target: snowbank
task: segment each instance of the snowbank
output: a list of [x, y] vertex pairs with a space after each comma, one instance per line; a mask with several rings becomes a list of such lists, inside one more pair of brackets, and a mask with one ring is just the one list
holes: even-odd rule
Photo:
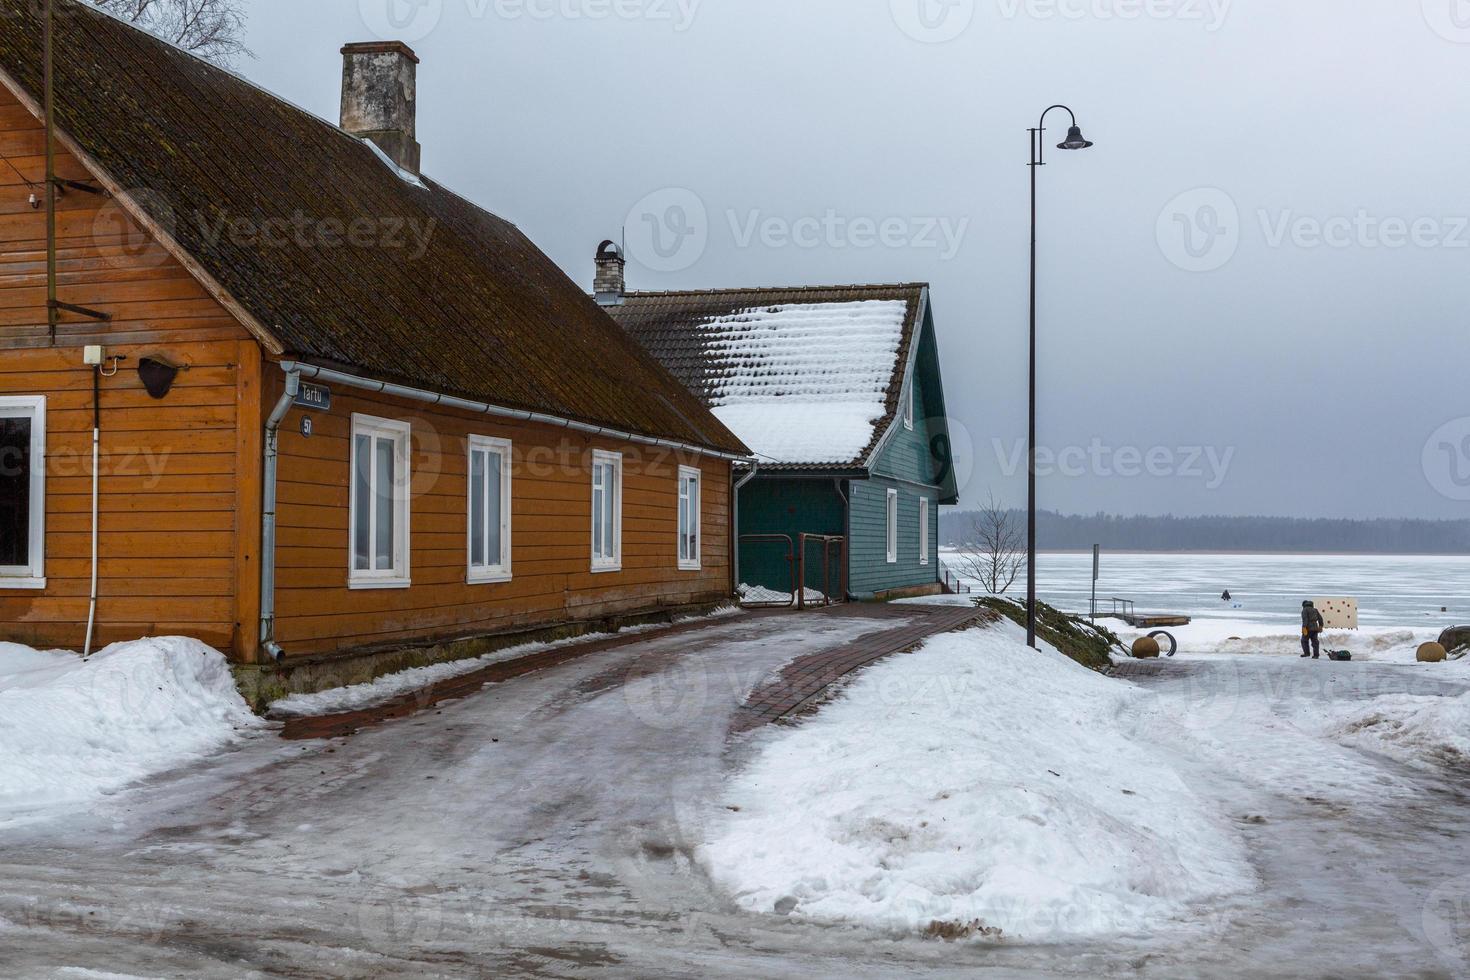
[[34, 817], [48, 809], [85, 803], [144, 777], [176, 766], [225, 745], [243, 731], [260, 725], [237, 692], [224, 655], [196, 640], [172, 637], [113, 644], [86, 660], [66, 651], [40, 651], [15, 644], [0, 643], [0, 827]]
[[1462, 770], [1470, 766], [1470, 693], [1462, 693], [1470, 683], [1470, 657], [1440, 665], [1415, 665], [1429, 690], [1438, 689], [1446, 693], [1382, 695], [1365, 701], [1310, 702], [1299, 706], [1296, 724], [1328, 739], [1379, 752], [1415, 765], [1428, 767], [1449, 766]]
[[[794, 604], [795, 596], [790, 592], [782, 592], [765, 587], [743, 584], [738, 587], [737, 592], [742, 602], [753, 604]], [[825, 595], [817, 589], [807, 588], [803, 590], [805, 602], [819, 604], [825, 601]]]
[[1460, 767], [1470, 765], [1470, 695], [1454, 698], [1400, 695], [1379, 698], [1369, 705], [1346, 712], [1328, 731], [1329, 736], [1344, 737], [1413, 763], [1445, 764]]
[[751, 765], [736, 778], [699, 854], [714, 879], [746, 910], [909, 933], [950, 925], [966, 935], [986, 935], [981, 927], [1032, 941], [1155, 930], [1169, 918], [1188, 916], [1191, 904], [1255, 887], [1241, 844], [1227, 824], [1192, 795], [1162, 752], [1132, 731], [1130, 719], [1154, 696], [1086, 670], [1055, 651], [1028, 651], [1018, 628], [1007, 624], [933, 638], [919, 652], [869, 668], [838, 699], [800, 727], [767, 735]]
[[[1225, 618], [1197, 619], [1188, 626], [1166, 628], [1180, 642], [1180, 656], [1216, 654], [1294, 656], [1299, 657], [1301, 652], [1299, 627], [1286, 632], [1280, 625]], [[1364, 627], [1357, 631], [1329, 631], [1322, 636], [1323, 649], [1344, 649], [1352, 652], [1355, 660], [1413, 663], [1418, 645], [1437, 638], [1440, 630], [1387, 627]], [[1148, 631], [1135, 630], [1116, 621], [1103, 621], [1128, 644]]]

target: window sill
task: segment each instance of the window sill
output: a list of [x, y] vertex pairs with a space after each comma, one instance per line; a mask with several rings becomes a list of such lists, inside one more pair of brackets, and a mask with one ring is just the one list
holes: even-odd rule
[[48, 581], [44, 578], [6, 578], [0, 577], [0, 589], [33, 590], [41, 590], [46, 588]]
[[506, 584], [512, 581], [514, 576], [509, 572], [495, 572], [473, 573], [467, 575], [466, 581], [468, 585]]
[[589, 571], [593, 574], [604, 574], [622, 572], [622, 567], [620, 563], [615, 565], [592, 565]]
[[678, 570], [686, 572], [695, 572], [702, 571], [702, 563], [697, 563], [680, 562], [678, 565]]
[[396, 590], [407, 589], [411, 587], [411, 580], [407, 579], [349, 579], [348, 586], [349, 590], [359, 591], [376, 590]]

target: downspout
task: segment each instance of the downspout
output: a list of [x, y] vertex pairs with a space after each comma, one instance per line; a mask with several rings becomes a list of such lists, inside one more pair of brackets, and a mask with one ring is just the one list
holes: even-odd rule
[[844, 491], [844, 481], [839, 478], [834, 478], [834, 487], [843, 505], [844, 538], [843, 557], [843, 583], [844, 599], [850, 599], [850, 586], [851, 526], [851, 507], [848, 492]]
[[91, 544], [91, 559], [89, 601], [89, 608], [83, 657], [87, 659], [91, 655], [98, 595], [98, 536], [99, 514], [99, 457], [100, 435], [100, 388], [101, 366], [96, 364], [93, 368], [93, 406], [94, 424], [92, 432]]
[[738, 591], [740, 585], [745, 584], [741, 581], [740, 570], [740, 528], [739, 517], [740, 513], [739, 500], [740, 491], [756, 477], [759, 471], [760, 463], [758, 459], [752, 458], [750, 472], [735, 483], [732, 493], [732, 532], [733, 539], [732, 556], [732, 575], [734, 579], [732, 593]]
[[275, 662], [281, 662], [285, 651], [275, 642], [275, 555], [277, 524], [277, 481], [279, 450], [279, 427], [291, 408], [300, 389], [300, 372], [291, 370], [286, 373], [284, 390], [266, 421], [263, 466], [263, 498], [260, 565], [261, 587], [260, 639], [261, 650]]

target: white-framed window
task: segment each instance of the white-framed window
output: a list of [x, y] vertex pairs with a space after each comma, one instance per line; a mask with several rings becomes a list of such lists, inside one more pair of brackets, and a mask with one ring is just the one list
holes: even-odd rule
[[468, 441], [467, 477], [467, 553], [468, 559], [467, 580], [471, 585], [510, 581], [512, 577], [511, 545], [512, 443], [506, 440], [470, 434]]
[[682, 570], [699, 570], [701, 566], [701, 470], [692, 467], [680, 466], [678, 478], [678, 567]]
[[597, 450], [592, 455], [592, 533], [591, 566], [593, 572], [620, 571], [622, 562], [621, 542], [623, 458], [621, 454]]
[[919, 497], [919, 558], [920, 564], [926, 566], [930, 564], [930, 500], [926, 497]]
[[44, 396], [0, 396], [0, 589], [43, 589], [46, 585], [44, 568], [45, 514], [46, 400]]
[[895, 489], [888, 489], [886, 499], [886, 559], [888, 564], [897, 564], [899, 557], [898, 534], [899, 500], [899, 492]]
[[903, 421], [905, 428], [910, 431], [914, 429], [915, 419], [915, 390], [911, 381], [904, 390], [902, 397]]
[[352, 416], [349, 585], [350, 589], [403, 588], [410, 586], [409, 543], [410, 440], [412, 426], [407, 422], [356, 414]]

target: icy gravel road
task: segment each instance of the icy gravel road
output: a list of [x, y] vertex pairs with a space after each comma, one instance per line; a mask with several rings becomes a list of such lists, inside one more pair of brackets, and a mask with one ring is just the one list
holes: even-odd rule
[[776, 666], [894, 623], [890, 620], [821, 616], [739, 618], [691, 635], [656, 638], [484, 690], [472, 698], [330, 743], [285, 744], [268, 735], [50, 827], [0, 836], [0, 976], [179, 976], [880, 977], [987, 973], [994, 976], [1458, 976], [1470, 968], [1470, 803], [1465, 773], [1416, 768], [1320, 737], [1310, 705], [1395, 691], [1458, 693], [1462, 686], [1403, 666], [1314, 664], [1265, 657], [1176, 661], [1137, 681], [1158, 692], [1157, 710], [1136, 720], [1138, 736], [1169, 744], [1178, 769], [1199, 794], [1239, 821], [1263, 889], [1201, 914], [1198, 921], [1086, 946], [945, 944], [743, 914], [713, 890], [690, 858], [727, 770], [743, 757], [725, 738], [735, 705]]

